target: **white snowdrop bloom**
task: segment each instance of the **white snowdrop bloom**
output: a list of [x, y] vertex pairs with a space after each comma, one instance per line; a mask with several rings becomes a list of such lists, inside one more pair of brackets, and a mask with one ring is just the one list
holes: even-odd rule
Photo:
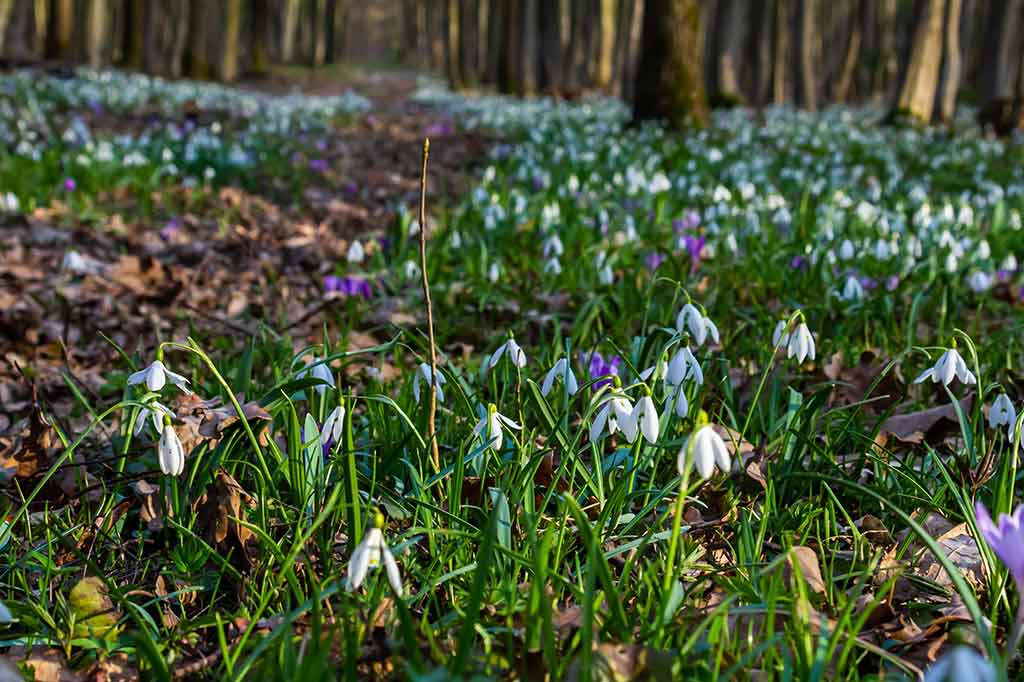
[[133, 436], [138, 436], [144, 430], [147, 420], [151, 420], [157, 432], [161, 432], [163, 427], [165, 416], [172, 419], [175, 417], [175, 413], [165, 406], [154, 400], [146, 403], [140, 410], [135, 423], [133, 431]]
[[973, 292], [977, 294], [983, 293], [989, 290], [992, 286], [994, 282], [994, 278], [992, 274], [977, 270], [969, 274], [967, 278], [968, 285]]
[[983, 260], [986, 260], [991, 257], [991, 248], [987, 240], [983, 239], [978, 242], [976, 253], [977, 257]]
[[560, 358], [552, 367], [546, 375], [542, 385], [541, 391], [542, 395], [546, 397], [551, 391], [556, 380], [560, 381], [564, 380], [567, 391], [569, 395], [575, 395], [578, 390], [578, 382], [569, 364], [565, 358]]
[[560, 256], [564, 255], [564, 247], [561, 240], [556, 233], [545, 239], [542, 245], [542, 252], [543, 258], [547, 259], [552, 256]]
[[492, 262], [489, 267], [487, 273], [487, 279], [492, 283], [497, 283], [500, 278], [500, 274], [501, 272], [499, 264], [495, 262]]
[[687, 345], [679, 349], [670, 360], [665, 378], [666, 383], [673, 386], [681, 385], [686, 379], [692, 379], [697, 385], [702, 385], [704, 378], [700, 364]]
[[9, 212], [18, 212], [20, 208], [20, 202], [17, 196], [11, 192], [6, 192], [0, 200], [0, 209]]
[[864, 288], [856, 277], [849, 275], [844, 284], [843, 289], [839, 292], [838, 297], [842, 300], [849, 302], [858, 301], [864, 297]]
[[644, 395], [637, 402], [630, 416], [630, 427], [627, 431], [626, 425], [622, 425], [623, 431], [632, 443], [636, 437], [636, 429], [640, 432], [649, 443], [656, 443], [659, 433], [659, 415], [652, 398], [648, 395]]
[[158, 457], [161, 470], [165, 475], [178, 476], [184, 471], [185, 456], [183, 447], [172, 425], [165, 420], [158, 446]]
[[659, 172], [652, 177], [648, 187], [648, 189], [651, 194], [657, 194], [671, 189], [671, 183], [667, 176], [663, 173]]
[[723, 439], [711, 425], [706, 424], [689, 437], [680, 450], [677, 460], [677, 465], [680, 475], [685, 475], [688, 467], [693, 465], [702, 478], [707, 479], [712, 476], [716, 467], [724, 473], [729, 473], [732, 465], [727, 447]]
[[505, 343], [500, 346], [490, 358], [488, 365], [489, 369], [495, 367], [503, 356], [507, 351], [510, 362], [515, 366], [522, 369], [527, 363], [527, 359], [525, 354], [521, 347], [517, 344], [514, 338], [509, 338]]
[[972, 648], [965, 646], [957, 646], [937, 661], [925, 671], [924, 682], [995, 682], [997, 675], [995, 668], [990, 662]]
[[96, 261], [73, 250], [69, 250], [64, 256], [61, 265], [61, 269], [78, 275], [97, 274], [103, 270], [102, 265]]
[[589, 434], [590, 442], [597, 442], [607, 426], [608, 435], [612, 435], [621, 429], [628, 435], [628, 433], [635, 433], [635, 425], [630, 426], [632, 415], [633, 406], [626, 397], [614, 396], [603, 404], [595, 416]]
[[959, 268], [959, 259], [955, 253], [951, 251], [951, 252], [947, 254], [945, 261], [945, 268], [946, 272], [951, 273], [955, 273]]
[[991, 405], [988, 417], [988, 421], [990, 428], [995, 429], [1001, 426], [1007, 426], [1011, 439], [1017, 416], [1014, 405], [1006, 393], [1000, 393]]
[[608, 286], [614, 283], [614, 273], [610, 265], [606, 264], [599, 270], [598, 276], [599, 282], [603, 285]]
[[1011, 272], [1015, 272], [1018, 268], [1018, 261], [1014, 254], [1010, 253], [1012, 254], [1007, 255], [1000, 265], [1000, 270], [1005, 270]]
[[450, 237], [450, 243], [453, 249], [459, 249], [462, 247], [463, 241], [461, 233], [457, 230], [453, 230]]
[[[392, 589], [397, 595], [401, 596], [404, 589], [398, 565], [392, 553], [386, 544], [381, 528], [376, 525], [367, 530], [362, 540], [353, 553], [349, 566], [345, 585], [348, 592], [359, 588], [364, 582], [369, 569], [377, 569], [383, 562], [388, 581]], [[383, 520], [379, 519], [380, 525], [383, 525]]]
[[[414, 399], [418, 404], [421, 395], [420, 384], [422, 379], [428, 389], [432, 381], [431, 366], [425, 362], [421, 362], [417, 370], [414, 375], [413, 384], [413, 389]], [[444, 396], [442, 387], [446, 382], [444, 375], [439, 371], [437, 371], [435, 386], [436, 398], [439, 402], [444, 402]]]
[[496, 450], [500, 450], [504, 440], [504, 426], [518, 431], [522, 427], [512, 420], [498, 412], [493, 404], [488, 407], [488, 414], [479, 420], [473, 431], [474, 435], [479, 436], [486, 447]]
[[682, 308], [676, 319], [676, 330], [681, 332], [684, 328], [688, 329], [697, 345], [702, 345], [710, 337], [714, 343], [719, 343], [719, 332], [716, 325], [695, 306], [691, 303], [687, 303]]
[[307, 373], [314, 378], [318, 379], [322, 382], [314, 386], [315, 391], [322, 395], [328, 387], [334, 388], [335, 384], [334, 377], [326, 363], [322, 362], [317, 358], [314, 358], [309, 368], [309, 366], [298, 373], [297, 378], [302, 379], [306, 377]]
[[414, 279], [419, 278], [421, 271], [420, 265], [413, 260], [407, 260], [404, 265], [404, 275], [406, 279]]
[[145, 384], [150, 391], [160, 391], [169, 380], [183, 392], [189, 396], [192, 392], [188, 386], [189, 382], [186, 378], [169, 370], [160, 360], [156, 360], [147, 367], [131, 374], [127, 380], [127, 385]]
[[714, 202], [720, 203], [732, 201], [732, 193], [724, 186], [720, 184], [714, 189], [712, 197]]
[[689, 405], [685, 390], [685, 385], [681, 382], [676, 389], [673, 396], [675, 411], [678, 417], [685, 418], [688, 413]]
[[345, 254], [345, 260], [351, 263], [361, 263], [363, 259], [367, 257], [367, 252], [362, 247], [362, 243], [356, 240], [349, 245], [348, 246], [348, 250]]
[[645, 382], [649, 380], [655, 381], [666, 376], [668, 371], [668, 362], [663, 361], [647, 368], [640, 372], [639, 379]]
[[914, 383], [921, 383], [929, 379], [936, 383], [941, 383], [947, 386], [956, 378], [962, 383], [967, 385], [976, 384], [976, 378], [973, 373], [969, 371], [964, 360], [955, 348], [948, 348], [933, 366], [925, 371], [915, 379]]
[[346, 412], [344, 406], [338, 405], [333, 409], [324, 422], [321, 432], [321, 440], [325, 443], [332, 440], [335, 443], [340, 442], [344, 427], [344, 420]]
[[554, 256], [545, 261], [543, 268], [543, 272], [558, 275], [562, 274], [562, 266], [559, 259]]
[[883, 239], [878, 239], [875, 245], [874, 254], [876, 259], [881, 260], [885, 260], [889, 259], [892, 253], [891, 244]]
[[840, 245], [839, 256], [842, 260], [847, 261], [853, 259], [855, 255], [855, 248], [853, 244], [849, 239], [845, 239]]
[[801, 322], [789, 337], [787, 343], [787, 357], [792, 358], [796, 356], [798, 363], [802, 364], [806, 359], [814, 360], [816, 354], [815, 341], [806, 324]]
[[777, 322], [772, 335], [772, 345], [773, 349], [783, 348], [788, 345], [790, 337], [787, 331], [789, 324], [787, 320], [781, 320]]

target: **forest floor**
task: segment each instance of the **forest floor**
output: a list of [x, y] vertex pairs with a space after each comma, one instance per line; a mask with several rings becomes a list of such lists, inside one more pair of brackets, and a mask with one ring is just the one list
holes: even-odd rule
[[[245, 80], [240, 86], [262, 92], [333, 96], [352, 89], [374, 103], [370, 112], [332, 126], [317, 147], [326, 166], [296, 194], [275, 183], [254, 191], [227, 186], [199, 196], [183, 187], [165, 188], [152, 198], [152, 211], [139, 210], [142, 197], [121, 190], [95, 197], [104, 210], [83, 217], [79, 206], [58, 201], [25, 215], [9, 215], [0, 219], [0, 346], [3, 350], [0, 375], [0, 434], [41, 400], [52, 414], [70, 414], [75, 397], [67, 382], [91, 397], [98, 397], [112, 369], [123, 361], [105, 335], [129, 352], [152, 347], [159, 340], [185, 337], [193, 323], [234, 342], [252, 338], [264, 323], [297, 339], [317, 340], [325, 325], [339, 321], [329, 313], [340, 304], [324, 292], [324, 278], [335, 262], [344, 260], [353, 239], [362, 241], [370, 253], [390, 229], [400, 208], [418, 210], [422, 140], [430, 136], [428, 195], [431, 211], [439, 211], [464, 194], [486, 158], [493, 139], [482, 133], [457, 129], [443, 112], [409, 101], [417, 85], [416, 73], [347, 68], [334, 70], [283, 69], [266, 78]], [[362, 344], [387, 331], [390, 321], [408, 314], [399, 299], [379, 295], [371, 325], [359, 339]], [[114, 132], [132, 122], [85, 112], [87, 124]], [[70, 250], [84, 258], [82, 273], [62, 266]], [[0, 453], [17, 450], [17, 444], [0, 438]]]

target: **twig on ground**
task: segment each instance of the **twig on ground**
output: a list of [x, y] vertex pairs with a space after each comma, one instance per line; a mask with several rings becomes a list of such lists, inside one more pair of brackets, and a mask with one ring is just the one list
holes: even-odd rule
[[426, 247], [427, 224], [426, 219], [426, 196], [427, 168], [429, 152], [429, 138], [424, 138], [420, 184], [419, 229], [419, 237], [421, 280], [426, 310], [429, 345], [429, 362], [431, 374], [430, 385], [430, 394], [428, 418], [428, 435], [431, 445], [431, 451], [432, 463], [435, 473], [440, 472], [439, 447], [436, 435], [436, 392], [437, 382], [436, 351], [431, 300], [427, 270]]

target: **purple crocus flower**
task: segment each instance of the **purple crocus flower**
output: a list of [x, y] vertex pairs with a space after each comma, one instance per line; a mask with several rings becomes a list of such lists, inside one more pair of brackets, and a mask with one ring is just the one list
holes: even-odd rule
[[323, 172], [327, 170], [329, 166], [326, 160], [319, 158], [309, 160], [309, 166], [311, 170], [318, 172]]
[[451, 135], [454, 131], [454, 127], [450, 121], [439, 121], [428, 125], [425, 130], [425, 136], [430, 137], [442, 137]]
[[694, 237], [690, 235], [684, 235], [682, 238], [686, 249], [690, 256], [692, 269], [696, 270], [699, 265], [701, 257], [701, 253], [707, 240], [703, 237]]
[[599, 352], [595, 351], [591, 352], [589, 356], [580, 351], [580, 363], [587, 367], [591, 379], [603, 379], [593, 384], [593, 390], [597, 390], [604, 386], [612, 383], [610, 377], [617, 376], [622, 360], [618, 355], [611, 355], [606, 359]]
[[370, 285], [367, 281], [357, 277], [351, 276], [340, 277], [333, 275], [329, 275], [324, 278], [324, 287], [325, 293], [338, 293], [345, 298], [360, 295], [366, 300], [370, 300], [372, 293], [372, 289]]
[[654, 273], [665, 259], [665, 256], [659, 252], [655, 251], [649, 253], [645, 258], [645, 265], [650, 272]]
[[76, 190], [77, 184], [74, 178], [68, 177], [63, 180], [63, 187], [66, 192], [71, 193]]
[[807, 260], [804, 256], [800, 255], [795, 255], [791, 260], [789, 265], [791, 269], [796, 270], [803, 270], [807, 265]]
[[862, 287], [867, 290], [875, 289], [877, 286], [877, 281], [869, 276], [859, 276], [858, 280]]
[[1024, 592], [1024, 527], [1021, 522], [1024, 515], [1024, 505], [1019, 506], [1012, 515], [1000, 514], [998, 518], [998, 524], [993, 522], [987, 509], [981, 502], [977, 502], [975, 507], [978, 530], [992, 550], [1007, 567], [1016, 584], [1019, 593]]
[[169, 241], [181, 228], [181, 221], [176, 217], [171, 217], [164, 226], [159, 230], [159, 236], [165, 241]]
[[358, 186], [355, 182], [350, 180], [343, 186], [343, 190], [346, 195], [351, 198], [356, 196], [358, 190]]
[[1013, 278], [1014, 272], [1006, 269], [999, 269], [997, 272], [997, 278], [999, 282], [1004, 284], [1008, 282]]
[[885, 287], [887, 291], [892, 292], [898, 287], [900, 283], [900, 279], [898, 275], [890, 275], [885, 281]]

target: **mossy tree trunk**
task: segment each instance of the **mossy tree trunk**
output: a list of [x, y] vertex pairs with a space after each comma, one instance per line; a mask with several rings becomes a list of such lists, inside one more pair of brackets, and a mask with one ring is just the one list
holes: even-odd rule
[[647, 0], [644, 9], [640, 61], [636, 76], [633, 114], [636, 120], [661, 119], [673, 128], [680, 129], [687, 126], [708, 124], [709, 114], [703, 82], [699, 37], [700, 33], [698, 0]]

